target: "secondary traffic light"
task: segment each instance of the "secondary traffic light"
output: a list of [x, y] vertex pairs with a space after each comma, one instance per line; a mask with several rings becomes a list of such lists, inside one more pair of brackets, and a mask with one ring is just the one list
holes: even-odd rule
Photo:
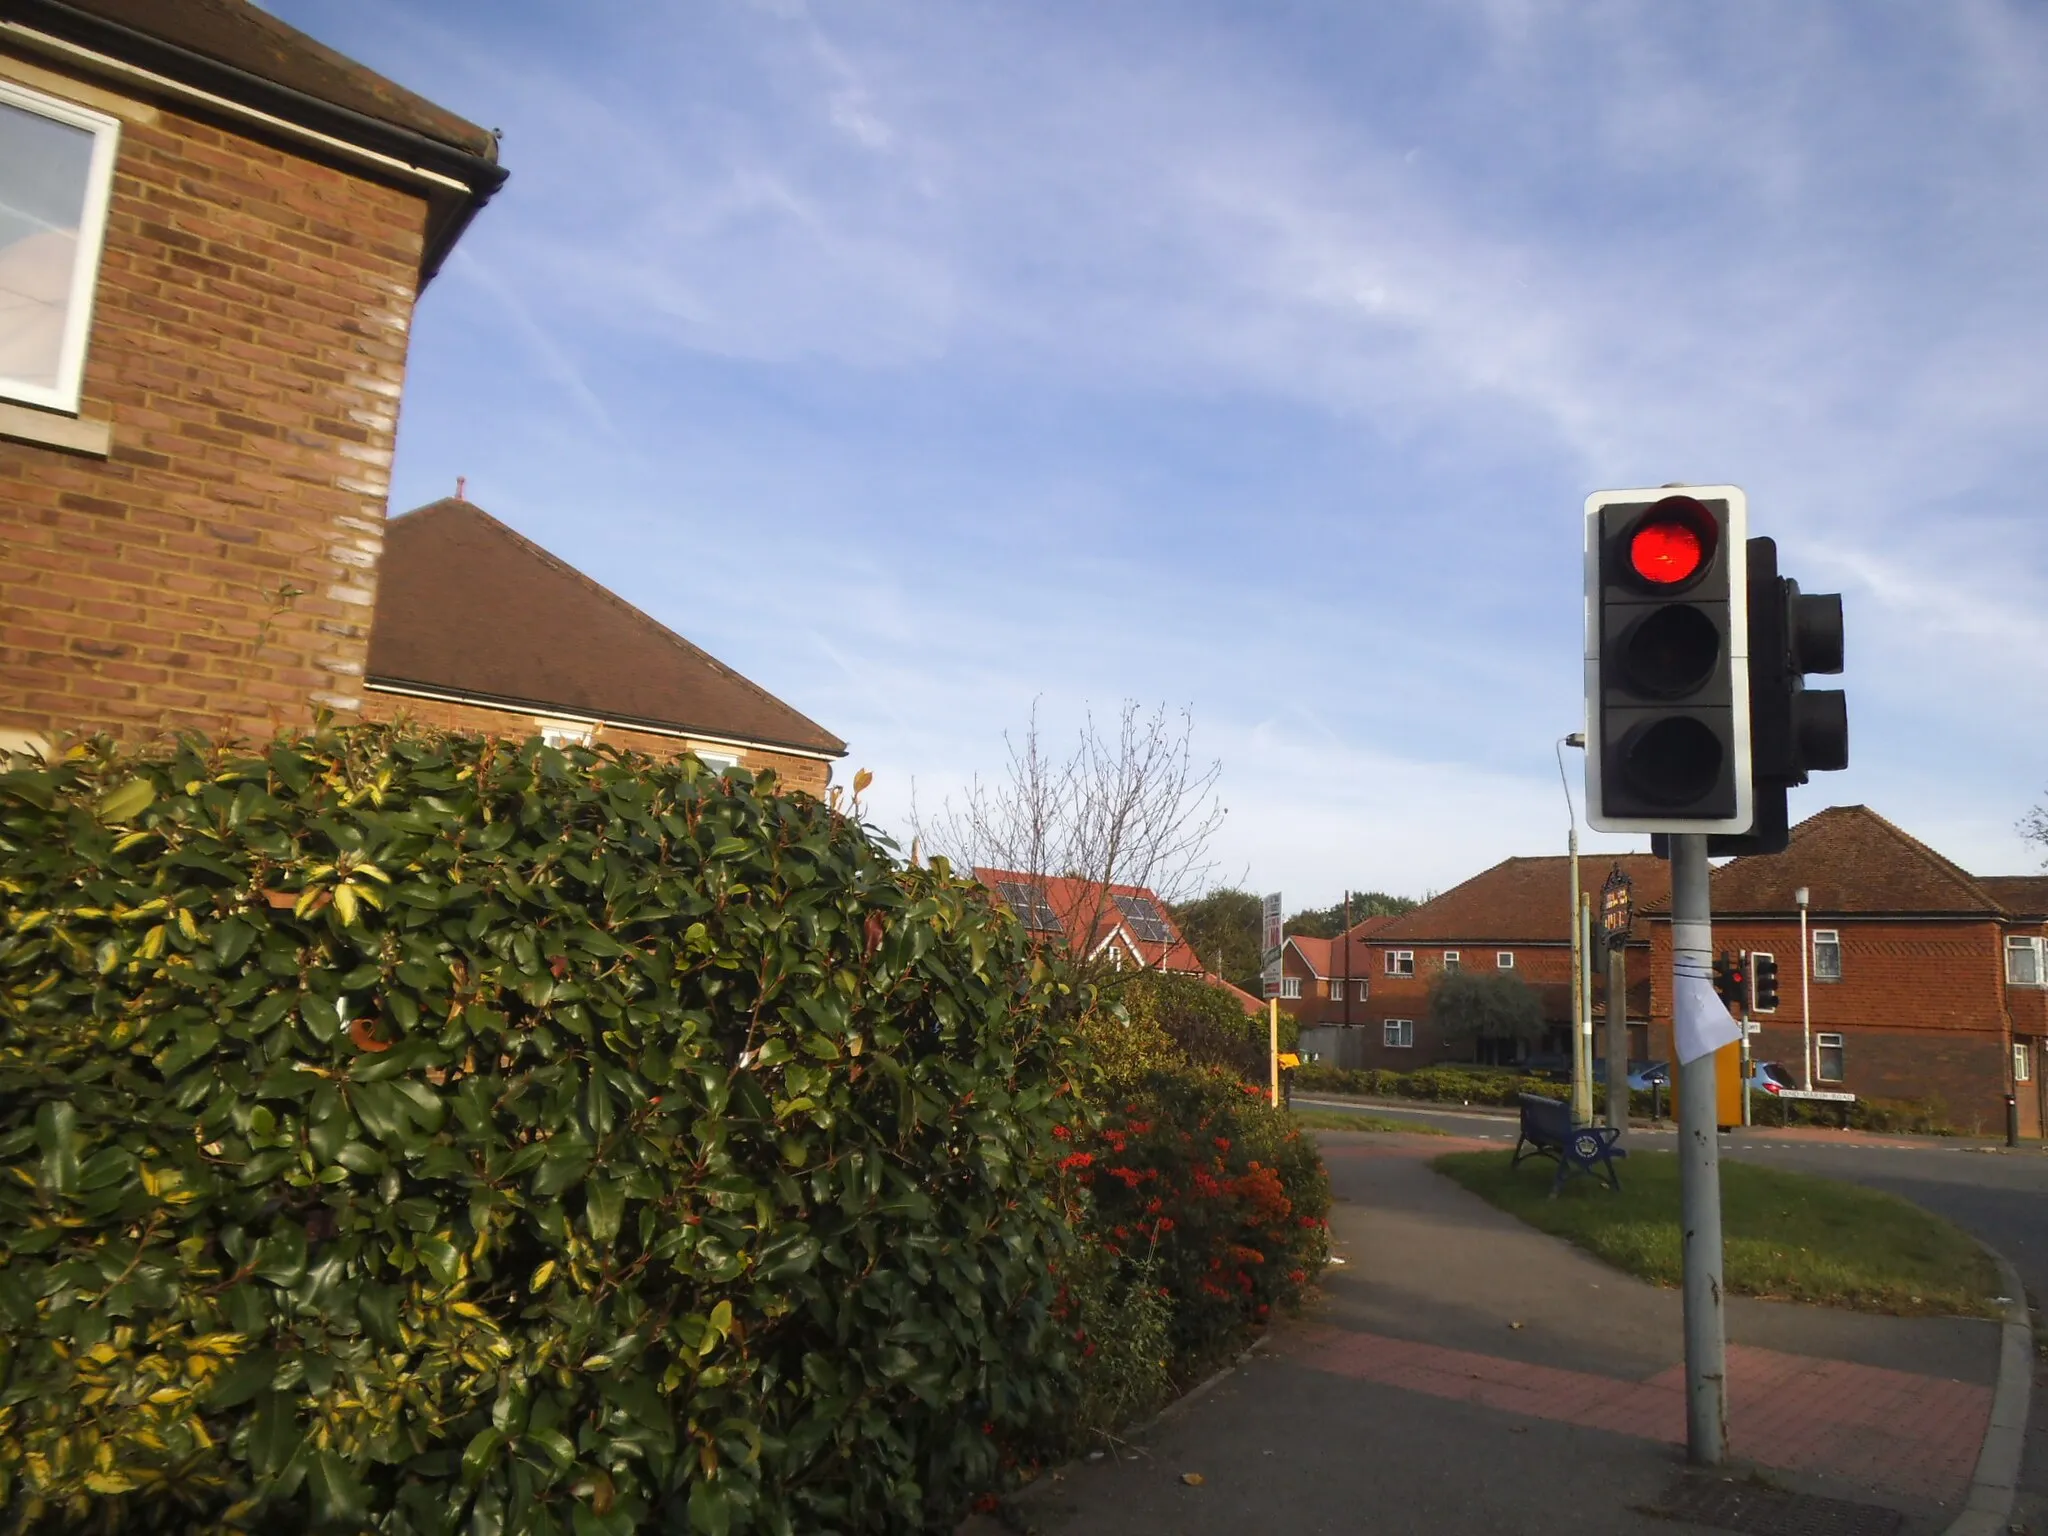
[[1717, 957], [1713, 965], [1715, 991], [1731, 1009], [1738, 1010], [1745, 1008], [1748, 1002], [1748, 974], [1744, 956], [1723, 951]]
[[1604, 831], [1747, 833], [1752, 824], [1746, 501], [1739, 487], [1716, 486], [1596, 492], [1586, 503], [1586, 645], [1588, 821]]
[[1759, 953], [1751, 957], [1751, 979], [1753, 1012], [1774, 1012], [1779, 1003], [1777, 962], [1773, 954]]
[[1845, 694], [1839, 690], [1806, 689], [1805, 674], [1841, 672], [1844, 660], [1843, 610], [1839, 594], [1802, 594], [1796, 581], [1779, 575], [1775, 542], [1767, 537], [1748, 540], [1749, 654], [1755, 818], [1749, 834], [1712, 838], [1708, 852], [1715, 856], [1782, 852], [1789, 838], [1788, 789], [1806, 783], [1811, 772], [1843, 769], [1848, 763], [1848, 730]]

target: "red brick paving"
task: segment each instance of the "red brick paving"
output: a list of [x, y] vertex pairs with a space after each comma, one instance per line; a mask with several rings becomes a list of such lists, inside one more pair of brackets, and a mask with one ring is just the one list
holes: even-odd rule
[[[1905, 1498], [1956, 1502], [1966, 1493], [1990, 1413], [1991, 1389], [1955, 1381], [1732, 1344], [1728, 1354], [1730, 1447], [1734, 1457], [1761, 1465], [1838, 1477]], [[1276, 1352], [1313, 1369], [1534, 1417], [1680, 1444], [1685, 1440], [1684, 1372], [1677, 1364], [1642, 1382], [1620, 1379], [1326, 1326], [1292, 1329], [1275, 1340]]]

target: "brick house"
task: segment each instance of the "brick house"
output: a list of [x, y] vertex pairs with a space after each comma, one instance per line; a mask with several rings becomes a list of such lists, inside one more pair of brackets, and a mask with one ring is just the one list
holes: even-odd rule
[[1264, 985], [1265, 995], [1280, 999], [1282, 1007], [1305, 1026], [1358, 1024], [1366, 1018], [1362, 1006], [1369, 998], [1370, 978], [1367, 969], [1370, 958], [1363, 941], [1393, 918], [1377, 915], [1363, 920], [1335, 939], [1289, 934], [1284, 941], [1277, 980], [1269, 976]]
[[[1369, 918], [1335, 941], [1289, 941], [1305, 983], [1314, 965], [1323, 967], [1321, 999], [1303, 1013], [1303, 1046], [1332, 1066], [1407, 1069], [1448, 1061], [1471, 1061], [1487, 1053], [1467, 1042], [1445, 1042], [1429, 1019], [1428, 995], [1431, 982], [1448, 969], [1510, 972], [1534, 988], [1546, 1019], [1545, 1052], [1564, 1052], [1569, 1044], [1571, 987], [1570, 861], [1566, 856], [1512, 857], [1400, 916]], [[1598, 910], [1600, 891], [1614, 862], [1633, 880], [1637, 910], [1669, 898], [1669, 865], [1646, 854], [1581, 859], [1580, 886]], [[1640, 921], [1628, 949], [1630, 1055], [1640, 1058], [1651, 1043], [1650, 937]], [[1331, 958], [1314, 947], [1317, 942], [1331, 947], [1340, 976], [1349, 944], [1353, 995], [1330, 995]], [[1595, 967], [1596, 1056], [1606, 1008], [1604, 967]]]
[[493, 135], [329, 50], [243, 0], [5, 0], [0, 6], [0, 750], [40, 745], [77, 730], [140, 738], [171, 730], [264, 734], [325, 708], [347, 717], [360, 707], [397, 414], [414, 304], [469, 222], [504, 179]]
[[361, 712], [367, 720], [412, 719], [449, 729], [557, 741], [603, 741], [663, 756], [689, 749], [709, 762], [775, 770], [784, 785], [822, 795], [847, 744], [638, 609], [459, 496], [436, 502], [390, 520], [386, 528]]
[[1151, 969], [1199, 978], [1229, 995], [1249, 1017], [1265, 1014], [1265, 1005], [1225, 979], [1209, 972], [1182, 936], [1168, 906], [1146, 887], [1065, 877], [1050, 877], [990, 867], [975, 867], [972, 875], [1015, 915], [1037, 942], [1064, 947], [1076, 961], [1104, 960], [1119, 969]]
[[[2043, 1135], [2042, 1058], [2048, 1043], [2048, 971], [2042, 954], [2048, 933], [2048, 876], [1973, 876], [1864, 806], [1825, 809], [1794, 828], [1785, 853], [1736, 858], [1710, 875], [1716, 950], [1770, 953], [1778, 962], [1780, 1001], [1774, 1012], [1756, 1015], [1755, 1057], [1784, 1065], [1797, 1080], [1811, 1033], [1813, 1087], [1841, 1087], [1867, 1097], [1940, 1101], [1960, 1129], [2002, 1130], [2008, 1091], [2018, 1099], [2021, 1134]], [[1653, 1031], [1659, 1056], [1671, 1051], [1669, 909], [1652, 918]], [[1810, 1018], [1802, 1018], [1800, 926], [1796, 892], [1806, 888]]]

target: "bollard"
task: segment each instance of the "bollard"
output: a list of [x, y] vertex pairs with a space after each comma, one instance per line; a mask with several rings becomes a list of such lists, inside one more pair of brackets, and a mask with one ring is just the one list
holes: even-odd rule
[[2008, 1093], [2005, 1098], [2006, 1108], [2006, 1146], [2017, 1147], [2019, 1138], [2018, 1125], [2018, 1111], [2016, 1094]]

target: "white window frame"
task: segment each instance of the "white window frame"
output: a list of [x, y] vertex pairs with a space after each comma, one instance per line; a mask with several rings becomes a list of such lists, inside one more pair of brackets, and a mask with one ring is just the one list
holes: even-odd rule
[[[1761, 1014], [1776, 1013], [1777, 1007], [1766, 1009], [1755, 1006], [1756, 989], [1755, 978], [1758, 968], [1755, 961], [1761, 956], [1775, 960], [1776, 956], [1771, 952], [1758, 952], [1754, 951], [1750, 954], [1748, 974], [1750, 981], [1748, 1002], [1753, 1012]], [[1779, 978], [1780, 990], [1780, 1004], [1782, 1004], [1782, 993], [1783, 977], [1781, 972]]]
[[1370, 991], [1370, 984], [1369, 979], [1360, 977], [1355, 980], [1357, 1001], [1365, 1001], [1369, 999]]
[[1294, 976], [1285, 976], [1281, 979], [1279, 996], [1284, 999], [1299, 999], [1302, 994], [1302, 987], [1301, 978]]
[[[1840, 931], [1833, 929], [1814, 929], [1811, 936], [1812, 951], [1810, 976], [1813, 981], [1835, 983], [1842, 979], [1842, 949]], [[1833, 950], [1833, 971], [1829, 972], [1823, 970], [1820, 961], [1821, 952], [1824, 945]]]
[[736, 752], [728, 751], [693, 745], [688, 749], [710, 768], [718, 773], [741, 767], [741, 756]]
[[1344, 983], [1342, 978], [1330, 978], [1327, 983], [1328, 996], [1330, 1000], [1339, 1002], [1343, 1001]]
[[[1846, 1056], [1845, 1037], [1839, 1032], [1821, 1032], [1814, 1036], [1815, 1052], [1814, 1077], [1815, 1082], [1840, 1083], [1846, 1081]], [[1830, 1050], [1837, 1052], [1841, 1070], [1831, 1077], [1821, 1069], [1821, 1063], [1826, 1059], [1825, 1053]]]
[[1415, 954], [1413, 950], [1391, 950], [1385, 951], [1385, 972], [1388, 976], [1405, 977], [1413, 977], [1415, 973]]
[[119, 119], [0, 79], [0, 103], [92, 133], [94, 141], [80, 218], [63, 339], [60, 344], [55, 387], [41, 387], [0, 376], [0, 399], [76, 416], [80, 413], [84, 361], [88, 347], [120, 129]]
[[588, 724], [560, 721], [544, 720], [536, 722], [537, 730], [545, 746], [560, 749], [571, 746], [590, 746], [593, 736], [593, 728]]
[[1383, 1020], [1383, 1047], [1391, 1049], [1412, 1049], [1414, 1042], [1413, 1036], [1414, 1026], [1413, 1020], [1391, 1018]]
[[1447, 972], [1454, 972], [1461, 969], [1461, 955], [1459, 950], [1448, 949], [1442, 952], [1442, 969]]
[[[2037, 936], [2007, 935], [2005, 950], [2005, 981], [2008, 986], [2039, 986], [2048, 985], [2044, 980], [2043, 955], [2043, 939]], [[2017, 980], [2014, 973], [2014, 956], [2023, 954], [2030, 956], [2032, 980]]]
[[2032, 1053], [2030, 1043], [2025, 1041], [2013, 1041], [2013, 1073], [2015, 1083], [2032, 1082]]
[[1496, 951], [1496, 969], [1506, 971], [1515, 969], [1515, 954], [1512, 950]]

